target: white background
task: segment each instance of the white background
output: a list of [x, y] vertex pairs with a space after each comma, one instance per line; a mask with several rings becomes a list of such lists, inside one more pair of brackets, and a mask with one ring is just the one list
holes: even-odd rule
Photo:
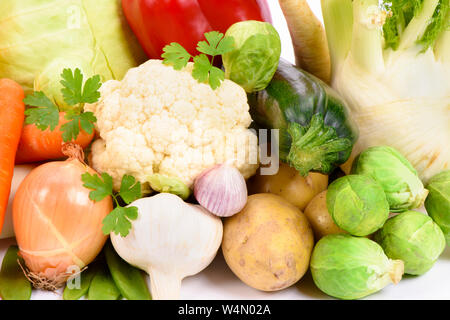
[[[231, 271], [226, 265], [220, 251], [214, 262], [205, 270], [196, 276], [185, 279], [182, 286], [181, 298], [190, 300], [226, 299], [331, 299], [316, 288], [308, 272], [298, 283], [287, 289], [277, 292], [266, 293], [251, 288], [242, 283]], [[379, 292], [365, 299], [450, 299], [450, 247], [447, 247], [437, 263], [427, 274], [417, 277], [405, 276], [398, 285], [391, 285]], [[288, 30], [277, 0], [269, 0], [274, 24], [281, 36], [283, 45], [282, 57], [294, 63], [294, 55]], [[60, 293], [34, 291], [32, 299], [61, 299]], [[315, 14], [321, 17], [320, 0], [308, 0]], [[0, 245], [0, 259], [2, 259], [6, 248], [14, 241], [10, 240], [1, 240]]]

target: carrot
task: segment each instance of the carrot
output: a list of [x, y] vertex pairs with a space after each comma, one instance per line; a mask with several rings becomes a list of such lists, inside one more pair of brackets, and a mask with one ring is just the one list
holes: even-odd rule
[[[60, 129], [61, 126], [68, 122], [65, 118], [65, 113], [60, 111], [59, 118], [59, 123], [53, 131], [49, 129], [42, 131], [33, 124], [27, 125], [23, 127], [22, 133], [18, 149], [15, 163], [19, 164], [58, 159], [64, 157], [61, 148], [63, 144], [63, 138]], [[83, 149], [87, 147], [94, 138], [94, 132], [91, 134], [86, 133], [84, 130], [80, 129], [80, 133], [74, 143], [80, 145]]]
[[6, 79], [0, 79], [0, 108], [2, 115], [0, 118], [0, 232], [3, 226], [4, 218], [8, 202], [14, 169], [14, 162], [19, 142], [24, 120], [25, 106], [23, 102], [24, 96], [24, 92], [21, 86], [12, 80]]

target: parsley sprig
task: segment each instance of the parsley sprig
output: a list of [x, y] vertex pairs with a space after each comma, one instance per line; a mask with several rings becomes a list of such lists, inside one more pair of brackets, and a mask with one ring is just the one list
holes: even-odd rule
[[[225, 36], [224, 34], [216, 31], [205, 33], [206, 41], [200, 41], [197, 45], [197, 51], [202, 53], [193, 57], [187, 50], [179, 44], [174, 42], [164, 47], [162, 56], [164, 65], [172, 65], [175, 70], [180, 70], [186, 66], [192, 58], [194, 62], [194, 66], [192, 74], [193, 78], [202, 83], [209, 83], [212, 89], [217, 89], [225, 78], [225, 74], [224, 71], [214, 66], [214, 60], [216, 56], [222, 55], [234, 50], [234, 38]], [[211, 55], [211, 59], [207, 57]]]
[[109, 196], [113, 198], [115, 205], [115, 209], [103, 219], [103, 224], [102, 231], [106, 236], [112, 232], [123, 237], [127, 236], [132, 226], [131, 221], [136, 220], [138, 216], [138, 208], [133, 206], [129, 207], [123, 207], [120, 205], [119, 196], [127, 205], [142, 197], [141, 184], [132, 176], [128, 175], [124, 175], [122, 179], [120, 190], [116, 195], [113, 190], [113, 181], [111, 176], [104, 172], [100, 177], [99, 175], [86, 173], [82, 175], [83, 186], [92, 190], [89, 195], [90, 199], [97, 202], [102, 200]]
[[[74, 72], [70, 69], [64, 69], [61, 75], [62, 80], [60, 82], [63, 87], [61, 90], [64, 100], [72, 109], [66, 112], [65, 117], [68, 122], [61, 126], [62, 135], [64, 142], [69, 142], [77, 138], [81, 128], [90, 135], [94, 129], [94, 124], [97, 120], [92, 112], [83, 112], [85, 103], [96, 103], [100, 97], [99, 90], [101, 86], [100, 76], [97, 75], [90, 78], [83, 84], [83, 75], [78, 67]], [[25, 111], [26, 119], [26, 124], [35, 124], [37, 128], [43, 131], [49, 128], [53, 132], [59, 123], [59, 109], [54, 102], [45, 95], [42, 91], [37, 91], [29, 95], [24, 99], [24, 103], [31, 107]]]

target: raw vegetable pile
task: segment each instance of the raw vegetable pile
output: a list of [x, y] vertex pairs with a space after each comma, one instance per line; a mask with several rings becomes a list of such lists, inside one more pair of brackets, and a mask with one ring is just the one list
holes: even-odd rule
[[213, 0], [167, 1], [101, 0], [92, 8], [88, 0], [55, 5], [50, 1], [1, 0], [0, 9], [0, 106], [3, 110], [0, 127], [0, 228], [5, 218], [15, 165], [33, 163], [35, 167], [13, 192], [12, 218], [16, 244], [8, 248], [0, 270], [0, 298], [30, 300], [33, 288], [61, 292], [64, 300], [120, 300], [180, 299], [183, 279], [200, 273], [211, 264], [220, 249], [231, 271], [246, 285], [262, 291], [278, 291], [295, 285], [309, 270], [317, 287], [330, 296], [342, 299], [360, 299], [401, 281], [404, 274], [419, 276], [430, 271], [450, 241], [450, 59], [450, 0], [322, 0], [325, 29], [304, 0], [279, 0], [291, 33], [297, 65], [281, 60], [281, 43], [265, 1], [239, 0], [229, 3]]

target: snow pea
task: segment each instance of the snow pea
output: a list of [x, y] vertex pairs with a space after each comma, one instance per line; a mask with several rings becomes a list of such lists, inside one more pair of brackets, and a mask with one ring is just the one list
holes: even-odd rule
[[[32, 290], [32, 286], [24, 274], [21, 268], [18, 263], [18, 259], [20, 259], [18, 255], [19, 248], [15, 245], [9, 247], [3, 259], [0, 272], [0, 294], [3, 300], [28, 300], [31, 298]], [[23, 263], [23, 260], [20, 262]]]
[[66, 284], [63, 294], [63, 300], [78, 300], [87, 294], [93, 278], [98, 271], [98, 264], [93, 264], [88, 267], [85, 271], [80, 274], [80, 287], [71, 289]]
[[88, 300], [117, 300], [120, 298], [121, 294], [119, 290], [115, 284], [108, 269], [106, 268], [100, 268], [96, 273], [91, 281], [88, 293]]
[[122, 259], [115, 251], [111, 244], [109, 242], [105, 247], [104, 251], [106, 259], [106, 261], [113, 279], [116, 285], [120, 291], [123, 297], [129, 300], [152, 300], [151, 296], [142, 272], [138, 269], [132, 266]]

